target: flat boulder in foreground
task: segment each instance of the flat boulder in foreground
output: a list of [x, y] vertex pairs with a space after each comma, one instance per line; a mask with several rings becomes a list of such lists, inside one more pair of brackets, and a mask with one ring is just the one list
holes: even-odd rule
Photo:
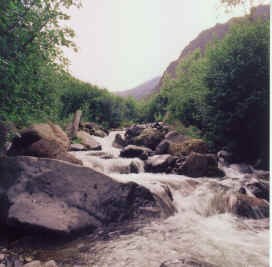
[[105, 175], [88, 168], [52, 159], [20, 156], [21, 157], [8, 157], [0, 159], [0, 222], [21, 231], [43, 231], [68, 235], [82, 230], [95, 228], [113, 223], [118, 223], [133, 219], [143, 219], [149, 216], [160, 216], [160, 210], [153, 196], [149, 190], [133, 182], [125, 183], [120, 183]]

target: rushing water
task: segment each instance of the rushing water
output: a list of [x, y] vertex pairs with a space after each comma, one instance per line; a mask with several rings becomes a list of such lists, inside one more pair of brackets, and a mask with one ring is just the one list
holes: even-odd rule
[[[97, 240], [92, 242], [90, 236], [69, 244], [53, 254], [58, 254], [64, 261], [69, 262], [69, 257], [74, 257], [80, 266], [115, 267], [159, 267], [163, 261], [184, 258], [193, 258], [213, 264], [220, 267], [265, 267], [269, 265], [269, 238], [268, 219], [251, 220], [239, 218], [229, 212], [231, 204], [229, 200], [232, 192], [238, 188], [246, 178], [238, 169], [224, 167], [229, 178], [219, 179], [205, 178], [193, 179], [188, 177], [177, 175], [144, 173], [142, 160], [136, 159], [122, 159], [118, 157], [119, 149], [113, 148], [112, 143], [117, 132], [111, 132], [109, 136], [105, 138], [95, 137], [102, 145], [102, 150], [109, 156], [101, 159], [101, 152], [75, 152], [74, 154], [83, 161], [85, 165], [107, 174], [119, 181], [133, 181], [146, 187], [158, 197], [162, 198], [168, 188], [173, 196], [173, 202], [168, 204], [173, 206], [176, 212], [171, 216], [165, 219], [157, 220], [130, 233], [116, 235], [112, 233], [113, 237], [107, 240]], [[141, 171], [137, 174], [128, 174], [130, 162], [135, 162]], [[72, 266], [70, 261], [66, 266]]]

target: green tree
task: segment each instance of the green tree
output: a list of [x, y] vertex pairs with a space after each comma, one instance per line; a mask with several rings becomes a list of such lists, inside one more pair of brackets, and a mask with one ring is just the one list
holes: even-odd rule
[[60, 49], [63, 46], [74, 47], [72, 40], [74, 34], [71, 29], [61, 26], [60, 21], [69, 19], [64, 10], [72, 6], [80, 4], [75, 0], [47, 0], [43, 1], [39, 0], [0, 0], [1, 9], [0, 10], [0, 119], [13, 121], [20, 125], [23, 125], [32, 121], [56, 117], [58, 96], [56, 90], [58, 79], [66, 61]]
[[252, 162], [258, 158], [262, 160], [262, 167], [268, 167], [269, 127], [269, 22], [252, 22], [248, 21], [232, 28], [230, 32], [224, 40], [208, 51], [208, 67], [205, 80], [209, 90], [206, 96], [206, 109], [204, 121], [206, 138], [216, 147], [219, 148], [225, 146], [235, 154], [238, 159]]

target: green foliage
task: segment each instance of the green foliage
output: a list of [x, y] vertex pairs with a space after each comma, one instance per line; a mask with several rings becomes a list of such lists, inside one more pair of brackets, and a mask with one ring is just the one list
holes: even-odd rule
[[145, 120], [150, 121], [157, 119], [166, 121], [173, 124], [183, 132], [191, 136], [202, 136], [210, 144], [210, 148], [215, 151], [224, 147], [232, 151], [238, 160], [245, 160], [252, 163], [259, 159], [262, 163], [259, 167], [268, 168], [269, 127], [269, 21], [254, 21], [249, 18], [235, 24], [222, 41], [214, 41], [203, 55], [196, 51], [178, 64], [175, 79], [165, 79], [161, 91], [146, 103], [147, 107], [142, 109], [146, 112], [141, 115]]
[[236, 154], [241, 159], [253, 160], [259, 157], [265, 161], [264, 165], [268, 166], [268, 159], [269, 95], [269, 22], [251, 22], [249, 21], [233, 28], [223, 41], [209, 50], [207, 54], [208, 60], [208, 66], [205, 81], [209, 90], [206, 96], [205, 101], [207, 106], [205, 112], [205, 135], [212, 143], [215, 147], [226, 146]]
[[204, 107], [204, 103], [203, 99], [207, 91], [205, 84], [203, 82], [203, 78], [205, 74], [207, 66], [206, 58], [202, 57], [200, 51], [196, 51], [177, 66], [177, 77], [176, 81], [171, 83], [171, 94], [169, 94], [169, 102], [168, 111], [171, 116], [175, 119], [182, 121], [185, 126], [194, 125], [201, 129], [202, 127], [202, 115]]
[[0, 14], [0, 119], [14, 122], [20, 126], [36, 121], [56, 118], [57, 114], [58, 102], [57, 88], [55, 84], [61, 70], [66, 62], [60, 48], [62, 46], [75, 47], [71, 40], [74, 34], [72, 30], [64, 27], [60, 26], [60, 21], [70, 18], [62, 11], [66, 8], [79, 4], [79, 1], [69, 0], [26, 0], [22, 1], [14, 0], [0, 0], [1, 5]]
[[81, 5], [79, 0], [26, 0], [22, 1], [14, 0], [0, 0], [1, 5], [0, 16], [0, 120], [15, 122], [17, 126], [21, 127], [34, 122], [50, 120], [61, 122], [71, 118], [73, 112], [78, 109], [82, 109], [86, 120], [100, 123], [107, 127], [117, 127], [124, 123], [132, 121], [137, 117], [138, 111], [135, 103], [132, 99], [124, 100], [97, 87], [80, 81], [70, 76], [65, 70], [67, 61], [62, 54], [61, 46], [76, 48], [72, 40], [74, 33], [71, 29], [62, 26], [61, 21], [70, 19], [65, 12], [69, 7]]
[[60, 114], [61, 121], [62, 120], [72, 115], [77, 109], [81, 109], [83, 112], [83, 120], [95, 122], [100, 124], [108, 128], [115, 128], [134, 120], [138, 115], [136, 103], [132, 98], [124, 99], [110, 93], [106, 90], [78, 80], [68, 75], [62, 82], [65, 89], [62, 92], [61, 96], [62, 108]]

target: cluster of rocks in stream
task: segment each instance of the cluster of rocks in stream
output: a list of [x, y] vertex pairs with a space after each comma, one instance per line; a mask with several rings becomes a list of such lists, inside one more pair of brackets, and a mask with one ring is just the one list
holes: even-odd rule
[[45, 262], [41, 262], [40, 260], [35, 260], [33, 256], [24, 255], [24, 253], [9, 251], [5, 248], [0, 248], [0, 267], [58, 267], [58, 265], [54, 260], [50, 260]]
[[170, 127], [162, 123], [153, 123], [155, 124], [139, 125], [134, 125], [126, 130], [124, 138], [119, 135], [117, 135], [112, 146], [118, 147], [122, 147], [120, 154], [121, 157], [129, 157], [127, 158], [137, 157], [145, 161], [145, 170], [148, 172], [159, 173], [157, 172], [171, 173], [185, 175], [192, 177], [221, 177], [225, 175], [218, 167], [216, 155], [208, 153], [208, 146], [203, 140], [190, 138], [170, 129]]
[[[102, 173], [86, 167], [82, 166], [82, 162], [69, 153], [69, 150], [76, 151], [93, 150], [89, 153], [101, 154], [101, 157], [110, 158], [101, 151], [101, 145], [91, 135], [105, 137], [109, 132], [93, 123], [81, 123], [76, 135], [76, 145], [59, 126], [51, 123], [33, 125], [19, 132], [15, 137], [5, 156], [0, 157], [0, 223], [1, 229], [6, 229], [7, 233], [18, 233], [22, 235], [41, 235], [64, 238], [73, 237], [80, 233], [86, 233], [114, 224], [125, 224], [131, 220], [144, 222], [155, 218], [171, 216], [176, 210], [172, 203], [173, 198], [169, 187], [165, 196], [166, 200], [159, 199], [147, 188], [136, 183], [132, 182], [121, 183]], [[201, 177], [221, 177], [225, 175], [218, 167], [218, 161], [231, 156], [227, 153], [221, 152], [217, 155], [208, 153], [207, 143], [200, 139], [193, 139], [178, 133], [163, 123], [156, 123], [144, 125], [134, 125], [126, 130], [124, 138], [118, 133], [112, 146], [121, 148], [120, 156], [131, 158], [137, 157], [144, 161], [145, 171], [156, 173], [171, 173], [189, 176], [194, 178]], [[234, 195], [226, 196], [226, 206], [231, 206], [230, 211], [243, 217], [256, 219], [269, 216], [269, 173], [255, 170], [245, 166], [241, 171], [247, 174], [247, 178]], [[55, 261], [42, 262], [14, 254], [4, 250], [0, 251], [0, 267], [8, 266], [43, 267], [57, 267]], [[165, 262], [163, 266], [176, 266], [174, 262]], [[131, 165], [131, 172], [138, 172], [137, 166]], [[179, 260], [179, 266], [183, 266], [183, 260]]]
[[[123, 139], [119, 134], [115, 139], [113, 145], [117, 147], [122, 147], [120, 154], [121, 157], [137, 157], [144, 160], [145, 171], [155, 173], [169, 173], [189, 176], [193, 178], [208, 177], [223, 178], [226, 174], [218, 167], [218, 163], [228, 164], [231, 160], [231, 154], [225, 151], [220, 151], [217, 155], [208, 153], [208, 146], [203, 140], [190, 138], [172, 130], [169, 126], [162, 123], [148, 124], [134, 125], [127, 129]], [[260, 218], [269, 217], [269, 172], [265, 171], [258, 171], [245, 164], [230, 164], [229, 167], [236, 168], [238, 172], [246, 174], [246, 178], [238, 190], [233, 190], [231, 194], [227, 194], [225, 201], [225, 206], [229, 207], [229, 211], [243, 217], [256, 219]]]
[[[148, 189], [133, 182], [121, 183], [102, 173], [87, 167], [81, 166], [82, 162], [67, 152], [72, 149], [71, 142], [65, 132], [58, 125], [50, 124], [36, 124], [24, 129], [16, 135], [6, 155], [0, 158], [0, 223], [1, 229], [6, 229], [7, 233], [15, 233], [21, 236], [27, 235], [36, 236], [44, 236], [66, 240], [75, 237], [81, 233], [86, 233], [116, 224], [125, 224], [130, 221], [143, 222], [173, 214], [175, 210], [174, 206], [163, 210], [162, 205]], [[101, 149], [101, 145], [97, 143], [89, 133], [81, 129], [76, 133], [84, 149], [97, 151]], [[13, 256], [13, 263], [8, 263], [8, 256], [3, 257], [0, 263], [4, 266], [21, 266], [36, 267], [54, 266], [35, 261], [28, 263], [21, 261], [14, 265], [17, 260]], [[167, 202], [172, 202], [169, 194]], [[136, 168], [132, 165], [131, 170]]]

